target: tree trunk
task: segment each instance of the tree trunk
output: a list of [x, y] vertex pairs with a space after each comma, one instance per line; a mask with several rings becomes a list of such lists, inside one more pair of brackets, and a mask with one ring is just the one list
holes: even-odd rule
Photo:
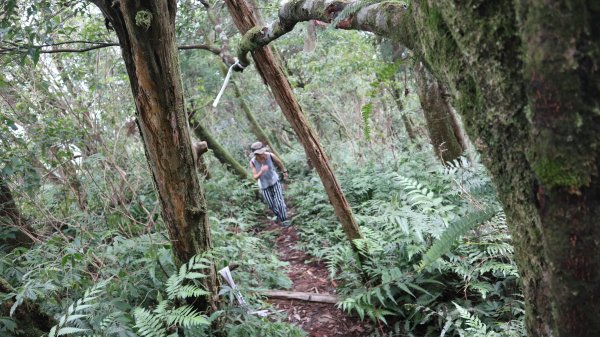
[[401, 114], [401, 118], [402, 120], [408, 136], [411, 141], [415, 142], [417, 138], [413, 123], [409, 116], [403, 111], [404, 107], [401, 96], [400, 90], [396, 88], [392, 88], [389, 90], [393, 98], [399, 113]]
[[17, 229], [14, 239], [2, 238], [0, 240], [0, 245], [6, 245], [11, 250], [18, 247], [30, 247], [33, 243], [32, 230], [24, 220], [15, 202], [11, 191], [3, 175], [0, 174], [0, 227], [9, 227]]
[[[220, 69], [224, 76], [228, 73], [228, 66], [234, 63], [234, 58], [229, 51], [229, 39], [223, 30], [223, 26], [218, 15], [215, 15], [213, 8], [207, 1], [201, 1], [205, 8], [209, 20], [214, 27], [215, 33], [219, 38], [221, 42], [221, 49], [220, 56], [223, 61], [220, 65]], [[240, 89], [235, 81], [231, 81], [231, 85], [234, 90], [235, 96], [238, 100], [241, 107], [251, 127], [251, 131], [259, 142], [269, 145], [272, 153], [281, 158], [279, 153], [274, 145], [256, 119], [241, 93]], [[223, 155], [222, 158], [221, 162], [227, 158]], [[215, 141], [214, 145], [218, 145]], [[207, 131], [205, 128], [203, 131]], [[216, 149], [218, 147], [212, 147]], [[258, 14], [258, 12], [253, 13]]]
[[234, 80], [232, 83], [234, 89], [235, 95], [238, 100], [243, 112], [251, 127], [251, 131], [254, 135], [258, 141], [260, 141], [264, 144], [269, 145], [271, 152], [275, 154], [277, 157], [281, 158], [281, 157], [274, 143], [268, 136], [262, 127], [258, 122], [255, 117], [242, 95], [238, 85]]
[[442, 84], [430, 74], [420, 61], [415, 67], [414, 71], [417, 87], [417, 91], [424, 115], [430, 140], [436, 154], [443, 164], [454, 161], [460, 157], [464, 151], [453, 129], [451, 112], [452, 108], [449, 103]]
[[[38, 337], [47, 334], [56, 323], [50, 316], [42, 311], [38, 304], [26, 298], [17, 308], [12, 317], [17, 326], [15, 337]], [[14, 302], [13, 298], [0, 303], [0, 316], [7, 317], [10, 315], [10, 310]], [[4, 278], [0, 277], [0, 293], [6, 294], [15, 293], [15, 290]]]
[[600, 218], [600, 69], [598, 65], [600, 58], [600, 8], [597, 1], [559, 1], [531, 2], [517, 1], [517, 11], [523, 42], [524, 77], [522, 82], [527, 91], [528, 105], [524, 111], [530, 124], [526, 155], [534, 177], [533, 202], [541, 227], [541, 242], [544, 248], [544, 268], [541, 276], [548, 279], [549, 289], [540, 289], [542, 298], [552, 304], [553, 320], [549, 322], [555, 336], [597, 336], [600, 326], [600, 230], [598, 226]]
[[[350, 207], [329, 164], [327, 157], [316, 134], [312, 129], [293, 93], [290, 85], [281, 68], [276, 62], [269, 48], [262, 48], [254, 51], [253, 55], [257, 68], [272, 90], [276, 100], [286, 118], [296, 133], [308, 157], [320, 176], [331, 203], [347, 237], [351, 241], [362, 237], [360, 230], [354, 218]], [[243, 34], [256, 25], [256, 21], [245, 0], [225, 0], [235, 24]]]
[[434, 74], [449, 84], [455, 98], [455, 105], [464, 118], [465, 125], [491, 173], [507, 215], [511, 230], [526, 301], [528, 335], [533, 336], [595, 336], [600, 329], [600, 311], [589, 309], [600, 307], [600, 253], [597, 244], [600, 240], [600, 233], [597, 229], [600, 190], [599, 171], [600, 118], [598, 114], [600, 79], [598, 68], [590, 61], [599, 59], [600, 31], [592, 22], [599, 22], [600, 11], [585, 5], [573, 3], [571, 8], [550, 0], [539, 4], [521, 2], [516, 9], [512, 0], [477, 4], [458, 4], [448, 1], [421, 1], [413, 6], [414, 34], [429, 31], [412, 47], [421, 51]]
[[238, 176], [243, 180], [251, 179], [250, 178], [248, 171], [249, 170], [244, 168], [225, 148], [221, 146], [205, 127], [199, 123], [191, 120], [191, 125], [194, 132], [199, 139], [207, 142], [208, 148], [212, 150], [214, 155], [229, 171]]
[[[466, 129], [491, 173], [507, 215], [523, 286], [527, 312], [526, 323], [529, 336], [549, 336], [562, 337], [595, 336], [600, 327], [600, 272], [600, 232], [597, 225], [600, 209], [600, 68], [597, 64], [600, 54], [600, 8], [592, 1], [480, 1], [420, 0], [412, 2], [408, 10], [396, 2], [383, 2], [366, 6], [339, 24], [338, 28], [367, 30], [395, 39], [422, 56], [434, 75], [448, 85], [457, 110], [463, 117]], [[297, 0], [282, 3], [279, 21], [266, 27], [250, 30], [243, 40], [238, 56], [243, 63], [246, 52], [266, 44], [291, 30], [298, 21], [331, 20], [352, 2], [329, 2], [325, 0]]]
[[[185, 112], [183, 92], [175, 36], [176, 0], [159, 0], [147, 2], [133, 1], [92, 0], [110, 22], [118, 37], [129, 78], [135, 102], [138, 125], [153, 178], [161, 200], [162, 216], [168, 231], [176, 263], [181, 264], [187, 262], [192, 256], [208, 251], [212, 246], [210, 229], [208, 221], [205, 197], [197, 176], [193, 156], [187, 116]], [[216, 279], [213, 267], [205, 271], [209, 276], [204, 279], [204, 285], [211, 294], [216, 295]], [[202, 299], [199, 307], [209, 309], [215, 301], [211, 297]]]

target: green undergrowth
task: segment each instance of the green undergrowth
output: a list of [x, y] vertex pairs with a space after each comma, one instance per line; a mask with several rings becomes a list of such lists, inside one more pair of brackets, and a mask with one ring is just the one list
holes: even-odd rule
[[[2, 295], [2, 301], [14, 301], [13, 309], [31, 302], [39, 303], [43, 311], [50, 314], [56, 320], [51, 336], [217, 336], [305, 336], [304, 332], [296, 327], [281, 321], [281, 315], [274, 310], [267, 318], [262, 318], [250, 312], [270, 308], [257, 293], [263, 289], [290, 289], [291, 282], [282, 270], [287, 263], [278, 260], [269, 240], [251, 235], [248, 231], [258, 225], [256, 216], [264, 211], [263, 205], [255, 200], [254, 190], [226, 172], [215, 169], [212, 179], [204, 182], [211, 214], [210, 219], [214, 249], [203, 256], [199, 256], [178, 269], [174, 264], [171, 247], [164, 227], [159, 218], [152, 228], [143, 228], [139, 223], [123, 222], [123, 227], [132, 229], [123, 231], [109, 221], [95, 222], [93, 232], [70, 222], [68, 229], [51, 235], [47, 240], [28, 249], [19, 248], [8, 254], [0, 254], [0, 274], [14, 287], [14, 291]], [[239, 289], [232, 289], [222, 280], [219, 294], [220, 310], [210, 315], [198, 311], [190, 305], [196, 297], [206, 294], [200, 282], [205, 276], [202, 269], [212, 261], [218, 270], [226, 266], [239, 266], [231, 273]], [[20, 336], [20, 332], [9, 315], [0, 318], [0, 336]], [[238, 292], [244, 297], [246, 305], [240, 306], [235, 297]]]
[[294, 222], [300, 233], [299, 247], [327, 264], [331, 276], [339, 284], [338, 291], [343, 298], [337, 305], [345, 311], [384, 324], [387, 336], [524, 336], [523, 318], [524, 312], [517, 268], [512, 256], [513, 250], [504, 215], [487, 174], [478, 161], [472, 162], [463, 159], [449, 167], [442, 166], [432, 157], [430, 149], [409, 155], [404, 154], [394, 160], [377, 158], [377, 162], [359, 161], [352, 165], [345, 165], [336, 171], [365, 239], [355, 240], [354, 244], [369, 257], [360, 268], [329, 203], [318, 178], [312, 174], [294, 181], [288, 193], [296, 202], [297, 215]]

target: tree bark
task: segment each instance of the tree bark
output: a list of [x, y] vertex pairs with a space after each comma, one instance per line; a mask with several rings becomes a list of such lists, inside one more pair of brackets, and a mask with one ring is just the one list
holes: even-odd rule
[[338, 302], [338, 296], [326, 293], [318, 294], [319, 293], [301, 292], [290, 291], [274, 290], [268, 290], [260, 293], [270, 298], [300, 300], [309, 302], [328, 303], [334, 304]]
[[401, 96], [400, 90], [396, 88], [392, 88], [389, 90], [393, 98], [399, 113], [400, 113], [402, 121], [406, 130], [408, 136], [411, 141], [415, 142], [417, 138], [413, 123], [409, 116], [403, 111], [404, 107]]
[[[56, 322], [47, 314], [42, 311], [38, 304], [33, 302], [28, 299], [25, 299], [22, 304], [18, 306], [12, 317], [17, 326], [15, 330], [19, 331], [14, 335], [17, 337], [38, 337], [47, 334]], [[14, 302], [13, 298], [0, 303], [0, 316], [8, 317], [10, 314], [10, 310]], [[9, 294], [15, 292], [15, 289], [4, 278], [0, 277], [0, 293]]]
[[[293, 93], [291, 87], [280, 66], [276, 61], [269, 48], [261, 48], [253, 51], [253, 55], [260, 73], [271, 88], [277, 102], [286, 118], [296, 133], [307, 155], [320, 177], [332, 205], [346, 235], [350, 242], [355, 239], [362, 238], [360, 230], [353, 216], [352, 211], [330, 166], [326, 154], [319, 141], [318, 137], [311, 127]], [[256, 21], [245, 0], [225, 0], [236, 25], [241, 32], [245, 33], [256, 25]], [[352, 244], [353, 249], [357, 248]]]
[[[461, 121], [459, 116], [454, 108], [450, 106], [449, 114], [450, 118], [450, 123], [455, 136], [459, 143], [463, 151], [463, 156], [470, 147], [470, 142], [467, 135], [466, 135], [464, 127]], [[442, 95], [445, 96], [447, 95], [450, 96], [444, 88]], [[467, 156], [468, 158], [468, 153]]]
[[14, 239], [0, 238], [0, 245], [6, 245], [11, 250], [18, 247], [30, 247], [34, 241], [32, 237], [33, 231], [24, 220], [15, 202], [11, 191], [6, 181], [4, 176], [0, 174], [0, 227], [9, 227], [17, 229]]
[[[204, 194], [197, 175], [192, 152], [192, 147], [187, 116], [185, 112], [183, 92], [175, 36], [176, 0], [159, 0], [147, 2], [131, 1], [90, 0], [95, 3], [110, 22], [118, 37], [129, 78], [136, 107], [137, 121], [152, 175], [161, 200], [162, 216], [168, 231], [176, 263], [178, 265], [186, 262], [193, 256], [207, 251], [212, 248], [211, 236]], [[204, 271], [209, 276], [204, 279], [204, 287], [216, 297], [216, 280], [214, 268]], [[202, 298], [198, 306], [204, 310], [214, 306], [214, 297]]]
[[[366, 30], [395, 39], [420, 55], [434, 75], [448, 85], [458, 112], [462, 115], [467, 130], [490, 172], [504, 206], [515, 247], [515, 256], [520, 269], [527, 311], [526, 324], [529, 336], [595, 336], [600, 327], [600, 293], [600, 232], [596, 223], [600, 217], [600, 68], [597, 64], [600, 54], [600, 10], [594, 2], [572, 1], [480, 1], [421, 0], [412, 2], [408, 11], [398, 3], [384, 2], [366, 6], [346, 20], [340, 28]], [[352, 2], [317, 0], [307, 1], [298, 0], [283, 3], [278, 23], [250, 30], [241, 43], [238, 57], [292, 30], [296, 22], [314, 19], [328, 21]]]
[[443, 164], [454, 161], [460, 157], [464, 151], [453, 129], [451, 112], [452, 108], [445, 95], [445, 91], [442, 84], [430, 74], [420, 61], [415, 67], [414, 71], [417, 87], [417, 91], [426, 122], [428, 132], [430, 140], [436, 154]]

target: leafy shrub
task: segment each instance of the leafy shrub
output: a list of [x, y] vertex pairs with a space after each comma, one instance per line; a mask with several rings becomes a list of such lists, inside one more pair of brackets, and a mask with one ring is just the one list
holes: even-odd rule
[[436, 163], [429, 154], [421, 153], [409, 158], [401, 157], [394, 163], [370, 164], [348, 168], [340, 172], [340, 181], [365, 237], [352, 243], [369, 258], [359, 267], [354, 254], [335, 219], [331, 207], [325, 202], [322, 188], [312, 176], [292, 187], [301, 221], [296, 221], [303, 241], [299, 246], [326, 263], [332, 276], [340, 283], [338, 289], [344, 297], [337, 305], [346, 311], [356, 313], [360, 317], [388, 323], [389, 334], [426, 336], [483, 335], [516, 336], [524, 331], [522, 321], [524, 313], [518, 282], [518, 273], [512, 257], [512, 250], [504, 216], [495, 195], [495, 190], [481, 165], [464, 160], [450, 167], [444, 167]]

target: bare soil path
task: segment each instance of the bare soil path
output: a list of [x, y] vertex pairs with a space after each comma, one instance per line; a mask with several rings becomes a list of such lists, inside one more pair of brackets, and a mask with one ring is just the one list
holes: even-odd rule
[[[356, 337], [369, 335], [373, 329], [371, 323], [367, 321], [361, 322], [358, 317], [349, 316], [333, 304], [310, 302], [299, 300], [270, 299], [269, 301], [279, 310], [283, 310], [287, 317], [288, 321], [299, 326], [312, 337], [333, 337], [337, 336]], [[335, 284], [330, 280], [326, 266], [321, 262], [309, 262], [312, 258], [304, 252], [294, 248], [298, 239], [298, 233], [294, 227], [282, 228], [276, 224], [272, 224], [265, 230], [270, 231], [279, 231], [279, 235], [276, 241], [276, 246], [280, 260], [288, 262], [287, 275], [294, 282], [291, 291], [335, 294]]]

